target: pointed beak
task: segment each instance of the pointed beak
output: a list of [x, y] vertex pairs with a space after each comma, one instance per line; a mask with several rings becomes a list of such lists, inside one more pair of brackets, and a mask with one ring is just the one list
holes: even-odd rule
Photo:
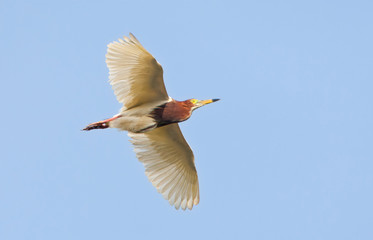
[[202, 100], [198, 102], [198, 104], [200, 107], [205, 105], [208, 104], [212, 103], [213, 102], [219, 101], [221, 99], [210, 99], [208, 100]]

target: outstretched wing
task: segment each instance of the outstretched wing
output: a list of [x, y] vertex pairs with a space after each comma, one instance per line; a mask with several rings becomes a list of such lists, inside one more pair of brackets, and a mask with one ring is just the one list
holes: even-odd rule
[[123, 103], [124, 109], [128, 109], [147, 103], [158, 101], [168, 100], [168, 95], [163, 80], [163, 70], [160, 64], [155, 59], [140, 43], [131, 33], [130, 38], [118, 39], [119, 42], [113, 42], [109, 44], [106, 56], [106, 62], [109, 69], [109, 81], [119, 102]]
[[137, 157], [145, 166], [145, 172], [149, 180], [170, 204], [175, 206], [176, 209], [182, 208], [184, 211], [187, 207], [191, 209], [199, 203], [199, 189], [197, 172], [194, 163], [194, 156], [192, 151], [182, 134], [178, 124], [176, 123], [160, 127], [145, 133], [133, 133], [129, 132], [128, 135], [132, 138], [131, 142], [133, 143]]

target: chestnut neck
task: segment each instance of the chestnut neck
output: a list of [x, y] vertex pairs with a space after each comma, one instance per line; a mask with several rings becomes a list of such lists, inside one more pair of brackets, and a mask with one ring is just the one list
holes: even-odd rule
[[189, 100], [181, 101], [173, 100], [171, 101], [166, 103], [158, 107], [152, 111], [151, 116], [158, 122], [158, 126], [162, 126], [173, 123], [181, 122], [186, 120], [191, 116], [193, 104]]

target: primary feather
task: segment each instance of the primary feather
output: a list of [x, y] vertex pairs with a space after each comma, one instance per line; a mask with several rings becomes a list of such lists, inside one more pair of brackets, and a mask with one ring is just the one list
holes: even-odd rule
[[150, 53], [145, 50], [145, 49], [131, 33], [129, 38], [119, 39], [119, 42], [114, 42], [109, 44], [106, 56], [106, 62], [109, 69], [109, 79], [118, 101], [124, 105], [124, 110], [145, 104], [162, 100], [166, 101], [169, 99], [163, 80], [163, 70], [161, 66]]
[[184, 211], [187, 207], [192, 210], [193, 205], [197, 205], [199, 201], [199, 189], [197, 172], [194, 163], [194, 157], [193, 152], [184, 138], [177, 123], [164, 126], [145, 133], [128, 133], [132, 140], [137, 157], [144, 165], [146, 174], [153, 185], [163, 196], [167, 200], [178, 209], [180, 206]]

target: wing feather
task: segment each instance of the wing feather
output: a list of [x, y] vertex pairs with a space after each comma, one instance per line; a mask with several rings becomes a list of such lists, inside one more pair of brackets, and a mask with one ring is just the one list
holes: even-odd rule
[[109, 81], [113, 89], [118, 101], [124, 105], [124, 110], [139, 106], [146, 103], [160, 101], [166, 101], [169, 99], [163, 80], [163, 70], [160, 64], [155, 59], [140, 43], [131, 33], [130, 38], [118, 39], [118, 42], [113, 42], [109, 44], [106, 56], [106, 62], [109, 69]]
[[187, 208], [191, 209], [199, 203], [199, 189], [197, 172], [194, 163], [194, 156], [192, 151], [183, 136], [177, 123], [161, 127], [145, 133], [133, 133], [129, 132], [128, 135], [132, 138], [131, 142], [133, 143], [137, 157], [145, 165], [145, 172], [149, 180], [170, 204], [175, 206], [176, 209], [182, 208], [184, 210]]

